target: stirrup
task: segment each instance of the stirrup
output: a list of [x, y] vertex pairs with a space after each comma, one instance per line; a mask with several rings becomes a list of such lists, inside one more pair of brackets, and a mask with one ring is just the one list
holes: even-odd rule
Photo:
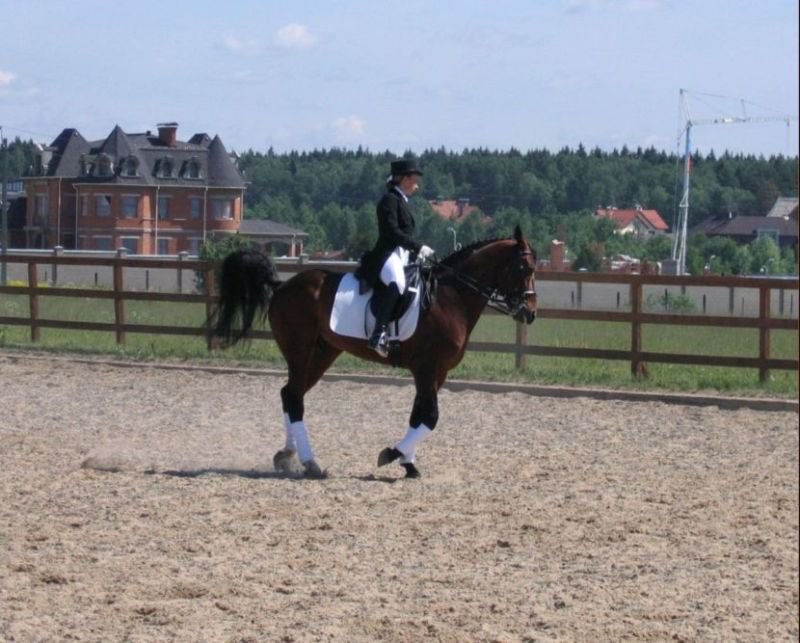
[[368, 341], [368, 347], [378, 354], [383, 357], [388, 357], [389, 353], [386, 332], [384, 331], [379, 334], [374, 334]]

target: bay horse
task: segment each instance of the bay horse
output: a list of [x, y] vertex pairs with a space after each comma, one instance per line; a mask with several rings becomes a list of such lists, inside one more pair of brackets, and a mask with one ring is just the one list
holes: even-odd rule
[[434, 261], [431, 269], [437, 284], [429, 308], [421, 311], [416, 330], [410, 338], [399, 343], [388, 357], [382, 357], [368, 347], [367, 340], [335, 334], [328, 325], [336, 293], [343, 274], [319, 269], [309, 269], [281, 282], [274, 266], [267, 256], [257, 250], [240, 250], [227, 255], [222, 264], [218, 305], [209, 322], [210, 333], [223, 348], [246, 338], [258, 317], [268, 316], [272, 334], [288, 365], [288, 381], [281, 391], [286, 437], [286, 445], [275, 454], [273, 462], [277, 472], [288, 472], [293, 458], [298, 455], [307, 478], [323, 478], [327, 475], [316, 462], [304, 420], [304, 395], [315, 385], [343, 351], [363, 359], [408, 369], [412, 374], [416, 391], [406, 436], [394, 447], [384, 449], [379, 455], [378, 467], [399, 459], [407, 478], [417, 478], [421, 475], [414, 463], [417, 443], [435, 428], [438, 418], [438, 393], [450, 371], [462, 361], [470, 334], [487, 304], [520, 322], [532, 323], [535, 319], [537, 302], [535, 280], [536, 255], [517, 225], [512, 238], [483, 240], [456, 251], [440, 261]]

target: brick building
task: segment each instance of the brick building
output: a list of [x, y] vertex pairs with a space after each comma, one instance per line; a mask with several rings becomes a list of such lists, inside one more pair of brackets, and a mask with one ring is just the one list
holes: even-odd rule
[[197, 133], [185, 142], [177, 140], [177, 123], [159, 124], [157, 136], [150, 132], [127, 134], [117, 125], [103, 141], [88, 142], [76, 129], [65, 129], [49, 146], [40, 148], [37, 165], [29, 176], [24, 177], [27, 204], [25, 234], [27, 246], [33, 248], [62, 247], [91, 250], [113, 250], [124, 246], [132, 254], [175, 254], [181, 251], [196, 254], [204, 240], [238, 232], [242, 218], [245, 181], [219, 138]]

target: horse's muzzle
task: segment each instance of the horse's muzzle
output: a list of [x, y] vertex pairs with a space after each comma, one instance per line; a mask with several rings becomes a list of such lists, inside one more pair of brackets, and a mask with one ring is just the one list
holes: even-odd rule
[[524, 322], [529, 325], [532, 324], [536, 317], [536, 311], [530, 309], [526, 306], [524, 304], [520, 304], [512, 314], [512, 318], [516, 321], [520, 322]]

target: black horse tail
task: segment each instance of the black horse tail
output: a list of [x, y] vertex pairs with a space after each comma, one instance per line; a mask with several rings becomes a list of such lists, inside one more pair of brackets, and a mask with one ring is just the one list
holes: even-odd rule
[[222, 261], [217, 309], [209, 320], [210, 335], [219, 340], [219, 345], [223, 348], [233, 345], [248, 336], [257, 317], [261, 320], [267, 315], [273, 292], [281, 283], [274, 265], [268, 257], [258, 250], [247, 249], [234, 251]]

